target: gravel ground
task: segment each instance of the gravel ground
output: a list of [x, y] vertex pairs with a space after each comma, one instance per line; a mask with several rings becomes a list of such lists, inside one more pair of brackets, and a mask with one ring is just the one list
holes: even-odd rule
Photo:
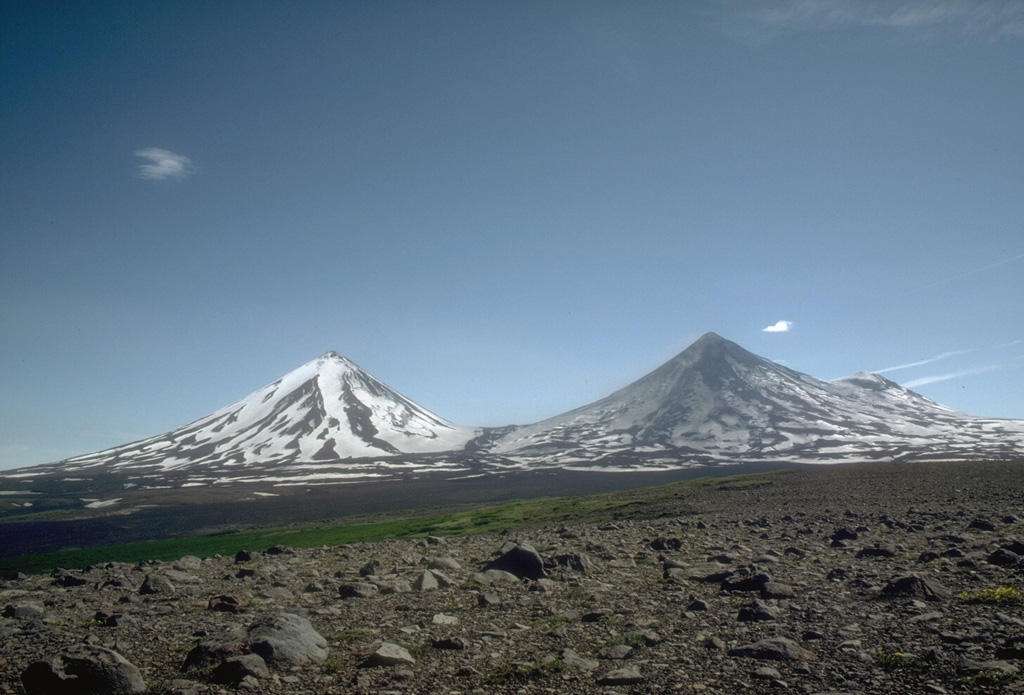
[[[1024, 664], [1024, 564], [1024, 477], [1020, 463], [943, 463], [829, 467], [761, 477], [757, 485], [722, 481], [677, 489], [679, 494], [628, 507], [602, 522], [465, 537], [382, 542], [313, 549], [268, 548], [245, 557], [183, 558], [176, 563], [114, 564], [0, 582], [0, 693], [42, 692], [36, 680], [21, 678], [31, 664], [67, 653], [94, 660], [111, 649], [135, 667], [142, 680], [120, 690], [155, 693], [560, 693], [911, 693], [1024, 692], [1017, 670]], [[260, 622], [286, 614], [298, 615], [295, 632], [266, 638]], [[484, 570], [491, 562], [515, 573], [526, 579]], [[62, 682], [61, 691], [73, 693], [81, 679]]]

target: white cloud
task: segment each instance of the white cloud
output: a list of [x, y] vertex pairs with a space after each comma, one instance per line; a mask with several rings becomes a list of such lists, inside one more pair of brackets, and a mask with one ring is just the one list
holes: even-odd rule
[[952, 28], [965, 34], [1014, 37], [1021, 35], [1024, 28], [1024, 4], [1016, 0], [905, 0], [901, 2], [890, 0], [783, 0], [769, 3], [752, 3], [740, 10], [740, 18], [753, 26], [759, 26], [772, 33], [820, 31], [837, 29], [849, 26], [882, 27], [894, 30], [910, 30], [928, 28]]
[[873, 373], [878, 374], [910, 368], [920, 366], [942, 360], [950, 357], [974, 352], [974, 350], [963, 350], [957, 351], [944, 352], [934, 357], [910, 363], [895, 366], [873, 371]]
[[970, 376], [989, 372], [1000, 368], [1000, 365], [991, 365], [950, 373], [923, 377], [906, 382], [901, 385], [907, 388], [915, 388], [920, 386], [939, 382], [965, 376]]
[[763, 332], [788, 332], [793, 326], [793, 321], [780, 320], [774, 324], [763, 329]]
[[149, 161], [139, 165], [137, 174], [140, 178], [157, 181], [171, 179], [183, 179], [195, 171], [191, 161], [187, 156], [177, 154], [161, 148], [147, 148], [134, 151], [135, 155]]

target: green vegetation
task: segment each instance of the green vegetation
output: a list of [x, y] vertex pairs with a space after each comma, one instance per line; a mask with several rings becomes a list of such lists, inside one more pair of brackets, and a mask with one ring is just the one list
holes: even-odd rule
[[1024, 597], [1021, 591], [1013, 587], [1005, 586], [1006, 587], [988, 588], [982, 589], [976, 592], [961, 592], [960, 597], [963, 602], [970, 604], [1018, 604], [1024, 601]]
[[520, 663], [502, 668], [490, 674], [486, 680], [492, 684], [500, 684], [510, 682], [525, 682], [547, 677], [560, 673], [565, 669], [565, 664], [560, 658], [552, 656], [540, 661]]
[[909, 664], [909, 658], [900, 651], [887, 652], [883, 650], [879, 650], [876, 654], [876, 663], [883, 668], [889, 670], [901, 668]]
[[338, 642], [345, 643], [375, 638], [379, 633], [373, 630], [357, 628], [348, 628], [339, 633], [336, 637]]
[[205, 557], [232, 555], [240, 549], [260, 550], [279, 544], [294, 547], [318, 547], [392, 539], [424, 538], [429, 535], [458, 536], [570, 523], [584, 523], [620, 519], [652, 518], [666, 514], [665, 502], [672, 503], [672, 514], [686, 514], [677, 502], [687, 488], [741, 489], [771, 485], [774, 477], [790, 471], [777, 470], [759, 474], [697, 479], [637, 490], [574, 497], [538, 498], [443, 512], [436, 510], [405, 511], [366, 517], [337, 519], [316, 523], [229, 531], [162, 540], [69, 550], [28, 556], [0, 558], [0, 572], [45, 573], [56, 567], [77, 568], [107, 562], [137, 563], [152, 560], [174, 560], [186, 555]]

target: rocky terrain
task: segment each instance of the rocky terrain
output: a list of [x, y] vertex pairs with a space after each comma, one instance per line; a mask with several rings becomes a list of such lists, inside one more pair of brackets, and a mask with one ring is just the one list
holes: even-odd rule
[[144, 692], [149, 693], [563, 693], [966, 693], [1023, 691], [1017, 670], [1024, 664], [1024, 565], [1024, 488], [1020, 462], [842, 466], [678, 486], [646, 503], [642, 492], [621, 493], [632, 501], [603, 521], [465, 537], [434, 537], [311, 549], [242, 549], [235, 557], [184, 557], [174, 562], [58, 569], [48, 576], [13, 576], [0, 583], [0, 693]]

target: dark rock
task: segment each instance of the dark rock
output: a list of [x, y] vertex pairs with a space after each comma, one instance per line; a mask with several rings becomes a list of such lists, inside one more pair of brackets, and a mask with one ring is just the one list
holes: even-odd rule
[[222, 635], [219, 639], [200, 642], [189, 651], [181, 667], [183, 671], [189, 672], [196, 671], [205, 671], [232, 657], [241, 656], [246, 648], [244, 641], [246, 635], [240, 630], [234, 630]]
[[118, 695], [145, 692], [146, 686], [139, 669], [118, 653], [112, 650], [95, 646], [79, 645], [67, 651], [44, 660], [34, 662], [21, 673], [21, 680], [27, 695]]
[[207, 606], [209, 610], [221, 612], [238, 613], [241, 609], [241, 600], [235, 596], [226, 594], [213, 597], [209, 599]]
[[1020, 564], [1021, 556], [1003, 547], [1000, 547], [989, 555], [985, 560], [990, 564], [998, 566], [1015, 566]]
[[518, 544], [508, 550], [498, 558], [485, 566], [484, 570], [498, 570], [507, 572], [519, 578], [539, 579], [545, 576], [544, 563], [542, 558], [532, 546], [527, 544]]
[[339, 594], [341, 598], [366, 598], [376, 596], [379, 592], [378, 587], [374, 584], [366, 582], [354, 582], [342, 584], [339, 588]]
[[672, 538], [667, 539], [662, 537], [657, 537], [648, 544], [650, 548], [657, 551], [676, 550], [680, 550], [683, 545], [682, 539]]
[[444, 650], [456, 650], [460, 651], [468, 649], [470, 644], [464, 637], [454, 637], [452, 638], [444, 638], [438, 639], [433, 642], [433, 648]]
[[727, 566], [719, 563], [703, 563], [687, 568], [683, 570], [683, 576], [687, 579], [704, 583], [720, 583], [733, 575], [734, 570]]
[[882, 590], [882, 595], [893, 597], [916, 597], [931, 601], [937, 601], [950, 596], [950, 592], [935, 580], [917, 575], [906, 575], [890, 579]]
[[487, 607], [499, 605], [501, 602], [500, 596], [498, 594], [491, 592], [483, 592], [477, 596], [478, 604], [481, 607]]
[[363, 577], [375, 576], [383, 574], [385, 569], [383, 564], [377, 559], [373, 559], [359, 569], [358, 574]]
[[739, 612], [737, 618], [738, 622], [751, 622], [777, 620], [779, 613], [779, 609], [755, 600], [751, 605], [742, 607]]
[[235, 554], [234, 561], [238, 564], [251, 561], [253, 558], [252, 552], [245, 550], [240, 550]]
[[6, 618], [31, 618], [41, 616], [44, 612], [44, 608], [42, 604], [34, 602], [25, 602], [6, 606], [3, 611], [2, 616]]
[[997, 527], [994, 523], [984, 518], [976, 517], [968, 524], [968, 528], [984, 531], [995, 531]]
[[270, 673], [265, 660], [257, 654], [246, 654], [239, 656], [229, 657], [213, 670], [210, 676], [211, 683], [237, 686], [246, 676], [258, 679], [269, 677]]
[[608, 619], [614, 614], [610, 609], [601, 609], [582, 614], [581, 621], [585, 623], [593, 623]]
[[753, 592], [751, 591], [761, 592], [765, 589], [766, 585], [772, 581], [771, 577], [767, 573], [759, 572], [754, 572], [748, 571], [739, 572], [724, 579], [721, 583], [721, 587], [722, 591]]

